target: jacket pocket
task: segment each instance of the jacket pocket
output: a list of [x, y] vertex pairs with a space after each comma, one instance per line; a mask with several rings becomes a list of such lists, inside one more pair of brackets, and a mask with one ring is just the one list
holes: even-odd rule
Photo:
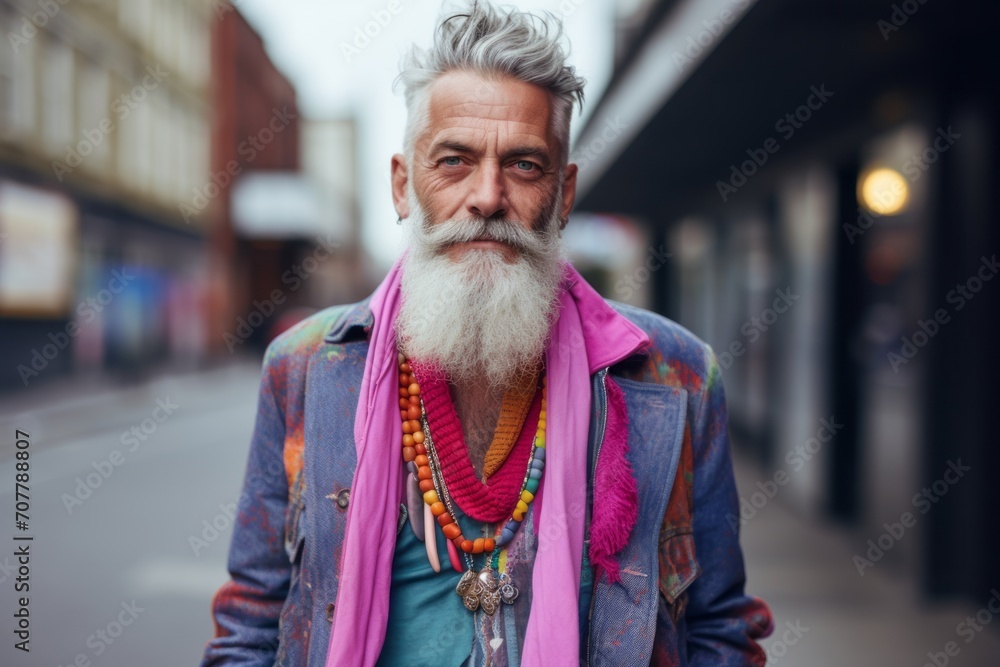
[[687, 600], [687, 588], [701, 575], [701, 568], [696, 556], [694, 535], [690, 533], [674, 534], [662, 542], [660, 546], [659, 589], [667, 604], [670, 616], [676, 625], [686, 612]]

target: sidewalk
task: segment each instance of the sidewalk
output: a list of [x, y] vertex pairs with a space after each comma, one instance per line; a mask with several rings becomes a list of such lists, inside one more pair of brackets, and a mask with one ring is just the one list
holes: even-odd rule
[[[891, 570], [874, 568], [861, 577], [852, 563], [851, 535], [839, 528], [806, 521], [780, 502], [772, 502], [742, 528], [741, 538], [747, 563], [747, 592], [762, 598], [771, 606], [775, 620], [775, 633], [763, 643], [769, 658], [768, 665], [787, 667], [992, 667], [1000, 667], [1000, 618], [990, 624], [993, 614], [984, 609], [975, 625], [978, 608], [953, 604], [930, 606], [920, 600], [914, 583], [892, 576]], [[749, 463], [737, 461], [737, 483], [741, 490], [752, 488], [760, 476]], [[958, 626], [971, 616], [978, 632], [970, 625]]]

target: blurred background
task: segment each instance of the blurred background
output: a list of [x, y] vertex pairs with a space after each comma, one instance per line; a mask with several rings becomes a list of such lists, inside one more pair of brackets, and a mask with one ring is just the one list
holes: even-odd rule
[[[723, 368], [741, 499], [739, 525], [747, 558], [748, 590], [773, 605], [777, 628], [765, 645], [771, 665], [1000, 666], [1000, 461], [996, 432], [1000, 266], [996, 6], [967, 0], [538, 0], [517, 5], [559, 15], [572, 45], [572, 62], [588, 80], [587, 103], [575, 125], [572, 160], [580, 165], [578, 202], [565, 236], [575, 264], [605, 296], [661, 311], [712, 344]], [[0, 650], [3, 665], [195, 665], [212, 631], [209, 600], [221, 582], [254, 414], [261, 352], [276, 334], [317, 309], [362, 298], [376, 286], [401, 247], [388, 182], [390, 156], [401, 147], [405, 109], [391, 89], [399, 57], [410, 43], [428, 44], [441, 4], [428, 0], [369, 0], [348, 4], [297, 0], [0, 0], [0, 478], [0, 503], [14, 508], [15, 432], [30, 433], [30, 528], [3, 534], [31, 535], [31, 653], [16, 651], [9, 633]], [[12, 628], [18, 565], [13, 546], [0, 548], [0, 611]]]

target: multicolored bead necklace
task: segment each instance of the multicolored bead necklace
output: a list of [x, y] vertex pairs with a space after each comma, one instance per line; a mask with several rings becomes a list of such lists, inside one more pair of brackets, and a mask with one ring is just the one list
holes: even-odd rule
[[[421, 494], [424, 505], [424, 540], [430, 562], [435, 572], [440, 570], [433, 525], [437, 522], [448, 542], [449, 555], [456, 570], [462, 570], [456, 549], [461, 551], [468, 566], [456, 589], [467, 609], [474, 612], [481, 606], [486, 613], [492, 615], [502, 602], [512, 604], [519, 592], [508, 574], [498, 572], [499, 553], [512, 539], [524, 518], [537, 491], [543, 475], [545, 458], [546, 394], [546, 378], [542, 378], [541, 408], [527, 468], [516, 505], [510, 517], [492, 538], [467, 539], [457, 521], [455, 507], [447, 488], [430, 432], [419, 386], [412, 369], [402, 352], [398, 357], [399, 373], [399, 402], [402, 425], [402, 456], [408, 471], [408, 497]], [[472, 555], [488, 554], [483, 570], [476, 573]], [[411, 511], [411, 525], [417, 533], [416, 525]]]

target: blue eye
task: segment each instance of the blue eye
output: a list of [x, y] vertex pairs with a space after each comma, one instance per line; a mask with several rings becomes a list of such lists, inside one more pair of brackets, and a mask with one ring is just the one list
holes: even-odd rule
[[521, 160], [516, 163], [518, 169], [526, 171], [533, 169], [535, 165], [531, 162], [526, 160]]
[[454, 156], [447, 156], [443, 161], [446, 165], [451, 166], [457, 166], [461, 164], [461, 158]]

